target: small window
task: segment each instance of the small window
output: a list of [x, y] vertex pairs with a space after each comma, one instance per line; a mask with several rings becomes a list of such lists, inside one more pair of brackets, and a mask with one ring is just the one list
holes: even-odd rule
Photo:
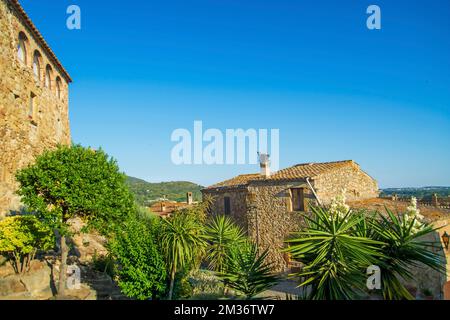
[[41, 71], [40, 62], [41, 56], [39, 52], [37, 51], [35, 51], [33, 58], [33, 73], [37, 80], [39, 80], [41, 79], [40, 75]]
[[305, 202], [305, 195], [304, 188], [295, 188], [291, 189], [291, 205], [292, 211], [299, 211], [304, 212], [306, 207]]
[[231, 213], [231, 202], [230, 197], [224, 197], [224, 214], [226, 215], [230, 215]]
[[49, 88], [50, 90], [51, 88], [51, 80], [52, 70], [50, 66], [48, 65], [47, 64], [45, 75], [45, 87]]
[[58, 76], [56, 79], [56, 91], [58, 99], [61, 99], [62, 95], [62, 83], [60, 78]]
[[27, 55], [27, 49], [26, 45], [27, 39], [24, 33], [22, 31], [19, 35], [18, 41], [17, 54], [19, 61], [25, 64], [27, 63], [26, 59]]
[[36, 95], [33, 93], [31, 93], [30, 96], [28, 112], [28, 116], [31, 118], [35, 117], [34, 116], [36, 100]]

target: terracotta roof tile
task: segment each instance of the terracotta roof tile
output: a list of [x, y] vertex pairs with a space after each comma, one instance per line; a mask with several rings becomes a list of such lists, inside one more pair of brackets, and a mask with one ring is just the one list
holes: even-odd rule
[[260, 174], [243, 174], [245, 175], [240, 175], [228, 180], [219, 183], [207, 188], [208, 189], [213, 188], [228, 187], [232, 186], [234, 187], [243, 186], [247, 185], [249, 181], [257, 180], [260, 178]]
[[[159, 201], [157, 202], [152, 204], [148, 209], [152, 212], [161, 216], [165, 216], [168, 215], [177, 210], [189, 207], [190, 205], [186, 204], [188, 203], [183, 203], [171, 201]], [[165, 210], [163, 212], [162, 208], [164, 206]]]
[[245, 186], [254, 181], [285, 181], [309, 178], [312, 178], [340, 167], [356, 164], [353, 160], [344, 160], [346, 161], [341, 161], [321, 163], [311, 163], [299, 164], [279, 171], [274, 173], [269, 177], [265, 177], [260, 174], [250, 174], [240, 175], [231, 179], [219, 183], [206, 188], [209, 189]]

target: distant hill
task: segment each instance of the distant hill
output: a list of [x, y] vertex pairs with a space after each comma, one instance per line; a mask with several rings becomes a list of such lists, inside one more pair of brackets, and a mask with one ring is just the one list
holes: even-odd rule
[[419, 199], [431, 199], [432, 194], [436, 194], [440, 197], [444, 198], [450, 196], [450, 187], [432, 186], [426, 186], [428, 187], [412, 188], [407, 187], [403, 188], [390, 188], [382, 189], [381, 196], [389, 196], [395, 194], [401, 197], [409, 197], [413, 196]]
[[147, 204], [151, 201], [165, 196], [169, 200], [181, 202], [186, 201], [186, 192], [192, 192], [194, 201], [201, 201], [201, 194], [200, 190], [204, 187], [190, 182], [182, 181], [151, 183], [144, 180], [127, 176], [127, 183], [130, 189], [135, 196], [136, 201], [141, 205]]

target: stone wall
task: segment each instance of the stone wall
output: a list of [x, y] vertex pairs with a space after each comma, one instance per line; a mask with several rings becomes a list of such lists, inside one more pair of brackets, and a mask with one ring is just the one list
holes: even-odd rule
[[[68, 82], [54, 63], [39, 39], [35, 38], [20, 14], [16, 12], [8, 0], [0, 0], [0, 145], [0, 218], [12, 210], [19, 210], [20, 206], [19, 198], [14, 194], [18, 184], [15, 180], [15, 172], [31, 163], [44, 150], [53, 148], [58, 144], [69, 144], [71, 140], [70, 134], [68, 110]], [[20, 33], [25, 39], [25, 62], [21, 62], [18, 57], [17, 51]], [[36, 51], [40, 54], [40, 69], [37, 78], [33, 73], [33, 58]], [[48, 88], [45, 84], [44, 74], [48, 65], [51, 69], [50, 84]], [[57, 79], [60, 84], [59, 93], [56, 86]], [[29, 107], [33, 99], [33, 108]]]
[[211, 208], [211, 214], [216, 215], [225, 215], [224, 200], [225, 196], [230, 198], [230, 217], [247, 232], [248, 228], [247, 211], [247, 195], [248, 193], [246, 188], [239, 188], [237, 189], [222, 189], [213, 191], [211, 190], [203, 190], [203, 196], [208, 195], [212, 196], [215, 199]]
[[[288, 266], [288, 260], [285, 254], [281, 252], [286, 246], [285, 240], [289, 237], [291, 233], [299, 230], [302, 219], [301, 212], [290, 212], [290, 188], [304, 186], [303, 182], [293, 183], [286, 183], [281, 182], [268, 184], [262, 183], [249, 185], [249, 206], [248, 217], [249, 225], [248, 232], [250, 236], [258, 245], [263, 250], [269, 250], [268, 261], [273, 264], [273, 269], [280, 272], [285, 271]], [[313, 195], [310, 190], [305, 188], [305, 194], [307, 206], [315, 203]]]
[[290, 212], [290, 194], [289, 189], [295, 187], [305, 187], [306, 206], [316, 204], [313, 194], [306, 188], [305, 181], [289, 182], [267, 182], [253, 183], [249, 186], [244, 188], [237, 188], [209, 189], [203, 190], [203, 195], [212, 195], [214, 198], [211, 214], [224, 214], [224, 197], [230, 197], [231, 212], [230, 216], [246, 231], [249, 237], [263, 250], [267, 249], [269, 251], [268, 262], [272, 263], [275, 271], [284, 271], [287, 266], [287, 260], [281, 251], [285, 246], [285, 240], [291, 232], [298, 231], [301, 219], [300, 213], [296, 212]]
[[31, 262], [30, 271], [24, 274], [15, 274], [12, 266], [8, 263], [3, 266], [0, 266], [0, 300], [47, 300], [54, 296], [51, 287], [51, 280], [52, 272], [50, 267], [44, 262], [35, 260]]
[[312, 181], [313, 186], [319, 198], [324, 204], [328, 204], [335, 196], [341, 193], [343, 189], [346, 189], [346, 196], [348, 201], [369, 199], [379, 197], [378, 183], [358, 167], [360, 166], [355, 163], [352, 165], [346, 166], [320, 175]]

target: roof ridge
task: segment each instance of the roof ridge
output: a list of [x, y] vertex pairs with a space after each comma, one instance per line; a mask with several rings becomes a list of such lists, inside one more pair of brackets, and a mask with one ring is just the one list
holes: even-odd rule
[[356, 162], [353, 160], [339, 160], [341, 161], [336, 161], [318, 162], [310, 162], [297, 164], [287, 168], [281, 170], [283, 170], [288, 169], [294, 167], [300, 166], [313, 165], [333, 164], [344, 163], [349, 163]]
[[258, 173], [248, 174], [242, 174], [215, 184], [206, 189], [210, 189], [232, 187], [245, 186], [253, 182], [264, 181], [287, 181], [299, 179], [312, 178], [327, 172], [340, 168], [345, 165], [354, 164], [357, 162], [351, 160], [343, 160], [339, 161], [326, 162], [312, 163], [306, 163], [285, 168], [273, 173], [268, 178]]

